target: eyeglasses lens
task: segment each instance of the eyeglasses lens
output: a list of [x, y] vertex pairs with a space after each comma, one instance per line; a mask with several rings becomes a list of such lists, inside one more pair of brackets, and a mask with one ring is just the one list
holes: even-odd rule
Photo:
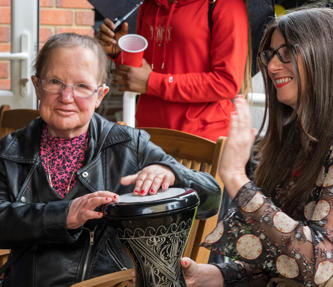
[[64, 83], [56, 79], [43, 79], [45, 80], [41, 80], [42, 86], [45, 91], [52, 93], [60, 93], [68, 87], [69, 87], [73, 90], [72, 91], [76, 97], [87, 98], [93, 95], [99, 89], [91, 85], [81, 83], [79, 84], [71, 85], [67, 85]]
[[282, 46], [277, 49], [274, 50], [270, 49], [265, 50], [261, 52], [260, 53], [260, 59], [266, 67], [274, 56], [276, 54], [279, 60], [283, 63], [290, 63], [290, 52], [287, 46]]

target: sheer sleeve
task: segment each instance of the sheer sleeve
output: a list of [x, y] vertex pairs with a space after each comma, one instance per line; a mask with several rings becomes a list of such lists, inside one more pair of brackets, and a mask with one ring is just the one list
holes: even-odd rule
[[333, 163], [332, 155], [320, 174], [314, 189], [316, 195], [304, 207], [304, 220], [296, 221], [281, 210], [268, 198], [264, 196], [260, 188], [256, 187], [252, 181], [243, 186], [233, 201], [233, 207], [210, 235], [208, 235], [203, 245], [211, 249], [235, 259], [262, 267], [263, 272], [272, 272], [276, 275], [302, 282], [306, 286], [316, 286], [329, 280], [333, 274], [333, 259], [332, 255], [333, 249]]

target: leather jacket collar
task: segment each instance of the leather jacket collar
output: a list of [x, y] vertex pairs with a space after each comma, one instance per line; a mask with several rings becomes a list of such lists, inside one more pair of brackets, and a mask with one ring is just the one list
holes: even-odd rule
[[[36, 130], [41, 130], [42, 126], [45, 122], [39, 117], [28, 125], [27, 128], [19, 130], [7, 136], [0, 141], [0, 158], [11, 160], [17, 162], [33, 164], [38, 160], [39, 156], [40, 136], [36, 137], [36, 134], [42, 134]], [[95, 113], [92, 118], [89, 127], [89, 136], [93, 145], [97, 144], [97, 149], [95, 150], [95, 146], [89, 148], [95, 151], [94, 154], [111, 145], [132, 140], [130, 136], [124, 129], [120, 129], [115, 123], [103, 120], [101, 116]], [[111, 136], [108, 136], [109, 132]]]

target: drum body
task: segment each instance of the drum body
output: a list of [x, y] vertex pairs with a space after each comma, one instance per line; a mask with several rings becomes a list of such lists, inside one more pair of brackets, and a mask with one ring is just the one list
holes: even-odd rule
[[155, 195], [148, 195], [144, 197], [131, 194], [121, 195], [118, 203], [107, 206], [105, 210], [105, 216], [110, 224], [115, 228], [122, 243], [128, 250], [136, 266], [136, 286], [145, 287], [168, 286], [186, 286], [181, 266], [179, 260], [183, 253], [196, 211], [199, 204], [199, 199], [197, 193], [190, 189], [171, 188], [166, 191], [159, 192]]

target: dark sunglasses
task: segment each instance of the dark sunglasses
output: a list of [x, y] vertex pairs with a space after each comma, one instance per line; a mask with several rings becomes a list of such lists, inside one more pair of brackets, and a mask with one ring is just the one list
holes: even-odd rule
[[276, 54], [279, 60], [283, 63], [290, 63], [291, 58], [290, 60], [291, 53], [290, 49], [285, 45], [287, 44], [284, 44], [279, 47], [280, 48], [275, 49], [275, 50], [271, 48], [260, 52], [259, 55], [260, 59], [263, 64], [263, 65], [268, 66], [269, 63], [274, 56]]

